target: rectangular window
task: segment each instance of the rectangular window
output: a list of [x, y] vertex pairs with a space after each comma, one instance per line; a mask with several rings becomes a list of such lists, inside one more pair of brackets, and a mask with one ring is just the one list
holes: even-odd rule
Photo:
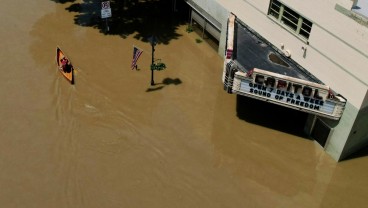
[[312, 26], [312, 22], [309, 21], [305, 19], [304, 18], [301, 26], [300, 32], [299, 34], [307, 39], [309, 38], [309, 35], [311, 31]]
[[299, 15], [287, 7], [284, 6], [284, 10], [282, 14], [281, 23], [282, 23], [287, 26], [292, 30], [295, 32], [297, 30], [299, 18]]
[[283, 25], [291, 31], [300, 36], [304, 39], [308, 40], [311, 30], [312, 26], [312, 22], [306, 19], [293, 10], [283, 4], [277, 0], [271, 0], [268, 15], [274, 18], [275, 20]]
[[279, 18], [279, 14], [281, 6], [281, 3], [277, 1], [273, 2], [271, 2], [270, 8], [269, 15], [271, 15], [275, 17], [277, 19]]

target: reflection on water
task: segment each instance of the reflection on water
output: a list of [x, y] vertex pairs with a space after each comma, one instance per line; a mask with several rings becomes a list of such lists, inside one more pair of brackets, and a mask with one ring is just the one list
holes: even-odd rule
[[[0, 118], [0, 169], [0, 199], [1, 207], [212, 207], [365, 207], [367, 190], [367, 157], [362, 157], [336, 164], [315, 142], [303, 137], [299, 132], [305, 115], [226, 93], [221, 86], [222, 60], [206, 42], [196, 43], [197, 33], [186, 33], [184, 24], [176, 31], [181, 37], [156, 46], [155, 56], [162, 59], [169, 68], [154, 74], [159, 90], [150, 91], [150, 44], [135, 39], [133, 34], [123, 38], [116, 36], [107, 36], [94, 29], [74, 24], [75, 13], [66, 11], [74, 2], [67, 1], [63, 4], [42, 0], [22, 2], [6, 0], [8, 7], [1, 7], [2, 26], [7, 29], [0, 32], [3, 41], [0, 59], [3, 67], [2, 81], [0, 85]], [[76, 85], [70, 85], [56, 69], [55, 52], [57, 44], [68, 54], [76, 68]], [[145, 50], [138, 62], [141, 71], [130, 70], [133, 44]], [[275, 119], [283, 115], [282, 121], [288, 125], [276, 125], [266, 119]]]

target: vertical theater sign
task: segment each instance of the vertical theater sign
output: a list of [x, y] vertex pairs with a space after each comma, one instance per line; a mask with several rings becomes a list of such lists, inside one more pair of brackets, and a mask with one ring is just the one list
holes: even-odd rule
[[236, 19], [235, 15], [231, 15], [228, 22], [226, 53], [224, 65], [223, 78], [224, 87], [227, 92], [262, 100], [294, 109], [336, 120], [341, 117], [345, 107], [346, 99], [332, 90], [303, 68], [279, 51], [273, 46], [243, 23]]

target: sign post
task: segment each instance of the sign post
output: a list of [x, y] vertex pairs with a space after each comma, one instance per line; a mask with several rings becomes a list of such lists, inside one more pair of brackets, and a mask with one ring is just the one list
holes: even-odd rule
[[109, 27], [108, 25], [107, 18], [111, 17], [112, 15], [110, 4], [110, 1], [105, 1], [101, 2], [101, 18], [104, 18], [106, 22], [107, 31], [109, 31]]

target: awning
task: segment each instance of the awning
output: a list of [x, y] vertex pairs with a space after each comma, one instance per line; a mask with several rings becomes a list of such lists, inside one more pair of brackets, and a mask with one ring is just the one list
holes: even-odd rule
[[186, 0], [187, 4], [193, 8], [197, 13], [201, 15], [212, 25], [218, 30], [221, 31], [221, 27], [222, 27], [220, 22], [219, 22], [215, 19], [213, 17], [191, 0]]

